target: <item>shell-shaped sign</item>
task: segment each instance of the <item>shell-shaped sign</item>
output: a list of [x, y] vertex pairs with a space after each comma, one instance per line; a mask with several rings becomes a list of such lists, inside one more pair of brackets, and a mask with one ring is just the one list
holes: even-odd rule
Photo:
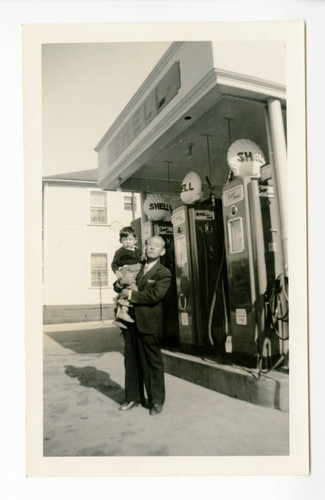
[[260, 167], [265, 165], [265, 159], [261, 148], [254, 142], [248, 139], [236, 140], [228, 149], [227, 158], [228, 164], [232, 171], [236, 177], [244, 177], [248, 176], [253, 177], [260, 177]]
[[160, 194], [149, 194], [145, 200], [143, 207], [143, 209], [149, 220], [156, 221], [166, 219], [170, 217], [171, 211], [171, 207], [166, 197]]
[[195, 171], [190, 171], [184, 178], [181, 185], [181, 189], [180, 196], [182, 200], [185, 204], [192, 204], [196, 202], [201, 200], [202, 196], [202, 184], [201, 180], [199, 176]]

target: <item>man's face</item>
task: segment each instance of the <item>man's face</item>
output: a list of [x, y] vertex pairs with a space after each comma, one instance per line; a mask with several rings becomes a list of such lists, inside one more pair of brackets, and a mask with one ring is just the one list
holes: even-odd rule
[[156, 259], [164, 253], [164, 242], [162, 238], [158, 236], [154, 236], [149, 239], [146, 246], [146, 253], [148, 258], [152, 259]]

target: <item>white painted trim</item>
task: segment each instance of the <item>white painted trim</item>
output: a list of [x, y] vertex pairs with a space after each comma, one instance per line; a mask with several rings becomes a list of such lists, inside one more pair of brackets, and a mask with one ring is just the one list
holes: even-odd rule
[[268, 97], [278, 97], [281, 99], [286, 99], [286, 88], [284, 85], [250, 76], [220, 69], [216, 69], [217, 77], [217, 84], [222, 85], [229, 86], [238, 89], [242, 89], [251, 92], [258, 93], [264, 95]]

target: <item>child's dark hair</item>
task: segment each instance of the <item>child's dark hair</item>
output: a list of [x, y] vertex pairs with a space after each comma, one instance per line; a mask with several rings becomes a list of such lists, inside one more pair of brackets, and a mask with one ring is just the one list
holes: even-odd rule
[[136, 239], [136, 234], [134, 230], [131, 226], [126, 226], [121, 229], [119, 234], [121, 242], [122, 238], [127, 238], [131, 233]]

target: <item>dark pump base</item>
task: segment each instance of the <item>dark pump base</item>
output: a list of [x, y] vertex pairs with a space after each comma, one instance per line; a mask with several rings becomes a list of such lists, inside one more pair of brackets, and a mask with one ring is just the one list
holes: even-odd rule
[[[255, 369], [259, 369], [266, 372], [272, 369], [277, 363], [281, 359], [279, 354], [274, 355], [270, 357], [259, 357], [256, 355], [251, 354], [251, 355], [240, 353], [236, 353], [232, 352], [231, 355], [231, 359], [232, 363], [239, 366], [243, 366], [247, 368]], [[282, 363], [281, 362], [277, 368], [281, 368]]]
[[213, 346], [209, 344], [205, 345], [199, 345], [183, 343], [179, 343], [179, 348], [180, 352], [186, 354], [203, 356], [204, 355], [215, 355], [222, 356], [226, 355], [225, 349], [225, 345], [224, 344], [216, 345]]

